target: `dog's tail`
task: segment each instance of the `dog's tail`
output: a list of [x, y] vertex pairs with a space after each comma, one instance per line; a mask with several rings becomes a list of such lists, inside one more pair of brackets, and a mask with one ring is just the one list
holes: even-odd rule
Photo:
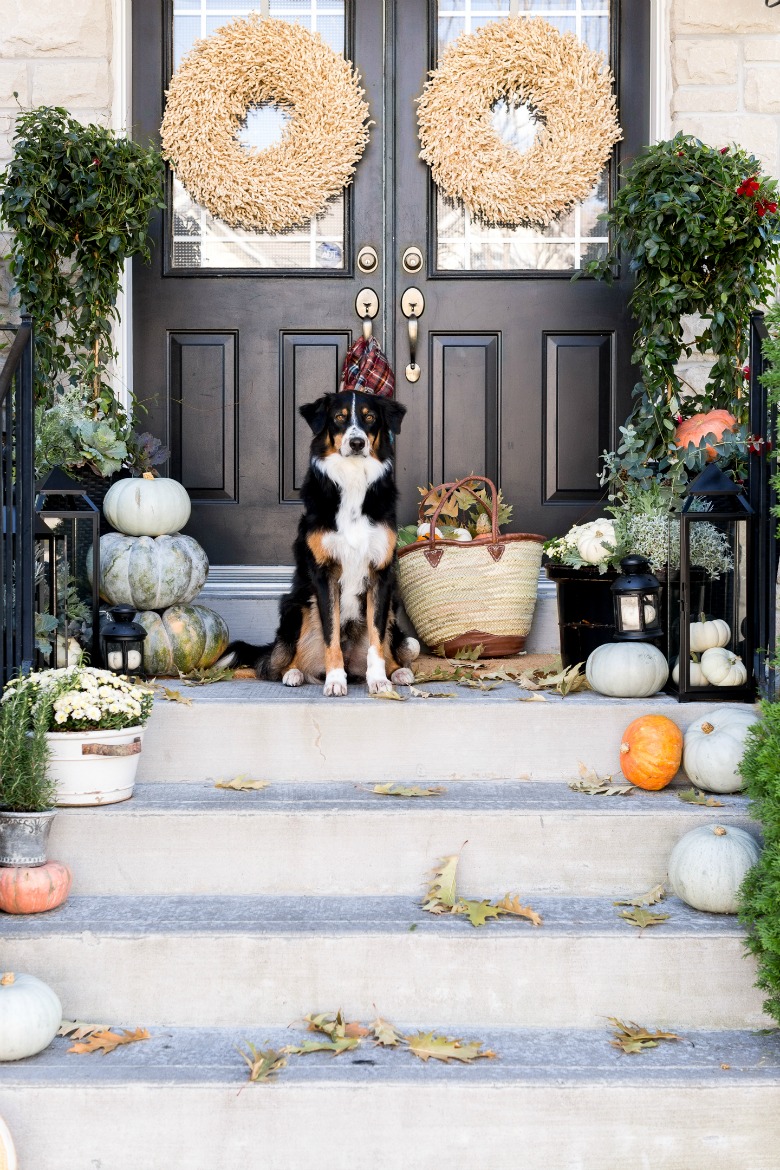
[[227, 669], [240, 666], [247, 666], [253, 668], [260, 679], [269, 678], [268, 672], [271, 656], [275, 643], [271, 643], [261, 646], [255, 646], [239, 639], [230, 643], [223, 654], [215, 665], [215, 669]]

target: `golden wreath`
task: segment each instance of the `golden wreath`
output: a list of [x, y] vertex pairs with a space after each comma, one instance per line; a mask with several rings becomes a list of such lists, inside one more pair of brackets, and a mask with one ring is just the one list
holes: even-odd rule
[[[350, 182], [368, 139], [368, 109], [358, 75], [347, 61], [304, 27], [277, 19], [253, 16], [228, 23], [207, 38], [197, 41], [172, 78], [161, 128], [163, 154], [192, 198], [230, 226], [277, 232], [303, 223], [318, 213]], [[270, 102], [291, 113], [280, 141], [262, 150], [243, 148], [236, 135], [251, 106]]]
[[[512, 17], [488, 24], [476, 32], [462, 35], [444, 54], [438, 68], [432, 72], [417, 105], [421, 148], [420, 157], [429, 163], [434, 181], [445, 196], [460, 199], [473, 215], [493, 224], [549, 223], [568, 208], [589, 195], [616, 142], [622, 138], [612, 88], [613, 78], [601, 55], [582, 43], [573, 33], [562, 34], [544, 19]], [[493, 105], [502, 98], [515, 105], [527, 104], [539, 123], [533, 145], [521, 153], [504, 142], [490, 121]]]

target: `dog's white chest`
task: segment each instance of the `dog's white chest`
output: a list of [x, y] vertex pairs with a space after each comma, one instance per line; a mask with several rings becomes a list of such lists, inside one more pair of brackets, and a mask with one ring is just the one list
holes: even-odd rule
[[341, 487], [341, 500], [336, 519], [336, 530], [323, 535], [323, 545], [332, 558], [341, 564], [340, 593], [340, 624], [361, 618], [361, 599], [365, 593], [369, 569], [385, 561], [387, 553], [387, 532], [385, 526], [378, 526], [362, 513], [362, 507], [368, 485], [384, 472], [384, 466], [372, 459], [331, 456], [325, 461], [326, 473]]

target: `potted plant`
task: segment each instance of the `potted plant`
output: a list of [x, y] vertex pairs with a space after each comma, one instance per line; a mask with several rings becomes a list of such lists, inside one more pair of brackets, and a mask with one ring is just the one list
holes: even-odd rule
[[55, 803], [64, 807], [114, 803], [131, 797], [146, 723], [152, 711], [153, 691], [106, 670], [78, 665], [59, 669], [44, 670], [11, 680], [6, 686], [2, 704], [20, 705], [25, 729], [45, 724], [45, 736], [49, 755], [47, 773], [55, 788]]
[[50, 713], [43, 702], [32, 713], [23, 688], [12, 683], [7, 686], [0, 707], [0, 866], [38, 866], [45, 863], [47, 842], [55, 810], [56, 783], [48, 769], [50, 750], [47, 736]]

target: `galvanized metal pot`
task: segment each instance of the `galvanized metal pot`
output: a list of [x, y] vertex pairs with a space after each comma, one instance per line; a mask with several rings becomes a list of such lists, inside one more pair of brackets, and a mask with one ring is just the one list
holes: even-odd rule
[[16, 812], [0, 809], [0, 865], [32, 867], [45, 864], [47, 857], [47, 846], [50, 829], [56, 810], [51, 809], [43, 812]]

